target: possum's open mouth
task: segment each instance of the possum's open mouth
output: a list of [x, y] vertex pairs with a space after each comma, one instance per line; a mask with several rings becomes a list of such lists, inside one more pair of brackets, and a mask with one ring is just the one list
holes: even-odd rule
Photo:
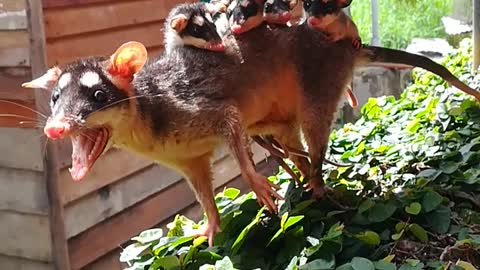
[[225, 51], [225, 47], [223, 43], [224, 42], [212, 42], [207, 45], [207, 49], [213, 51], [219, 51], [217, 52]]
[[106, 147], [109, 140], [110, 136], [108, 129], [104, 128], [99, 128], [95, 129], [89, 129], [78, 134], [72, 135], [71, 138], [73, 148], [72, 157], [72, 166], [69, 170], [72, 177], [74, 181], [81, 181], [85, 177], [100, 155], [102, 154]]

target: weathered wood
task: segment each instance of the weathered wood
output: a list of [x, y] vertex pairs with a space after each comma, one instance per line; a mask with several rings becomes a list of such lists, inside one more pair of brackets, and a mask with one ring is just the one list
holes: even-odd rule
[[0, 255], [0, 269], [5, 270], [54, 270], [54, 266], [50, 263], [31, 260], [30, 260], [23, 258], [12, 257], [3, 255]]
[[[156, 193], [181, 180], [181, 176], [173, 170], [162, 166], [150, 166], [141, 171], [119, 181], [109, 186], [104, 186], [96, 192], [90, 194], [65, 206], [65, 220], [68, 239], [84, 231], [98, 223], [114, 215]], [[219, 150], [214, 158], [220, 161], [214, 162], [213, 169], [215, 179], [214, 183], [214, 187], [222, 185], [228, 180], [240, 174], [240, 170], [231, 156], [225, 158], [226, 152]], [[109, 181], [114, 181], [119, 178], [106, 167], [97, 166], [98, 170], [103, 170], [102, 176], [109, 174]], [[259, 154], [261, 149], [254, 147], [254, 160], [257, 161], [266, 157]], [[97, 177], [89, 179], [96, 182]], [[111, 162], [114, 164], [118, 167], [119, 163]], [[69, 182], [66, 179], [61, 182]]]
[[[75, 8], [59, 9], [46, 9], [44, 13], [46, 35], [47, 39], [106, 30], [156, 21], [160, 21], [166, 17], [171, 8], [178, 4], [179, 0], [140, 0], [142, 1], [115, 2], [99, 5], [76, 6]], [[184, 2], [193, 2], [193, 0], [186, 1]]]
[[172, 170], [155, 165], [145, 169], [129, 177], [117, 182], [110, 186], [107, 186], [83, 198], [65, 206], [65, 221], [67, 233], [67, 237], [70, 238], [107, 219], [140, 201], [156, 193], [181, 180], [181, 176]]
[[27, 31], [20, 30], [18, 31], [0, 31], [0, 67], [7, 67], [26, 66], [30, 66], [29, 52], [29, 36]]
[[110, 31], [98, 32], [87, 35], [82, 35], [48, 41], [47, 46], [47, 53], [49, 65], [62, 64], [82, 57], [98, 55], [109, 55], [113, 53], [118, 46], [128, 41], [135, 40], [141, 42], [147, 47], [158, 47], [163, 45], [163, 22], [159, 21], [145, 24], [139, 24], [132, 27], [113, 29]]
[[0, 254], [26, 258], [47, 262], [51, 261], [52, 254], [51, 249], [50, 237], [49, 220], [47, 216], [31, 215], [5, 211], [0, 211], [0, 238], [3, 242], [0, 246]]
[[34, 91], [22, 88], [21, 85], [24, 82], [31, 80], [31, 72], [30, 68], [14, 67], [16, 68], [0, 68], [0, 99], [18, 100], [29, 101], [34, 101]]
[[0, 154], [0, 167], [4, 167], [39, 171], [43, 171], [43, 155], [44, 147], [38, 139], [41, 135], [39, 131], [35, 129], [7, 128], [0, 128]]
[[41, 215], [47, 215], [48, 211], [48, 204], [45, 184], [43, 181], [43, 174], [39, 172], [23, 170], [3, 168], [0, 168], [0, 210], [16, 211], [16, 212], [36, 214]]
[[41, 0], [44, 9], [47, 8], [69, 7], [73, 7], [83, 5], [112, 2], [121, 2], [118, 0]]
[[32, 110], [35, 110], [35, 105], [33, 101], [26, 102], [18, 100], [14, 101], [15, 100], [0, 99], [0, 127], [6, 127], [29, 128], [33, 128], [37, 127], [39, 123], [37, 119], [37, 114]]
[[10, 30], [27, 29], [26, 6], [25, 0], [2, 0], [0, 8], [0, 30]]
[[[56, 270], [70, 270], [70, 263], [67, 240], [65, 233], [65, 228], [63, 212], [63, 206], [60, 199], [58, 183], [59, 179], [59, 164], [57, 154], [57, 147], [53, 144], [46, 144], [46, 154], [42, 159], [44, 167], [44, 181], [46, 184], [49, 206], [50, 230], [51, 232], [48, 238], [50, 242], [49, 246], [55, 268]], [[43, 13], [41, 1], [36, 0], [28, 0], [27, 5], [28, 23], [28, 27], [30, 35], [30, 52], [32, 67], [32, 76], [37, 77], [45, 73], [47, 69], [46, 46], [43, 19]], [[35, 92], [37, 107], [41, 107], [48, 103], [49, 99], [44, 95], [45, 91], [37, 88]], [[42, 137], [41, 142], [46, 141], [46, 137]]]
[[[131, 153], [124, 151], [113, 149], [100, 157], [86, 178], [80, 182], [74, 182], [67, 168], [62, 169], [60, 176], [60, 186], [62, 201], [63, 204], [67, 204], [97, 190], [122, 179], [153, 164], [153, 162]], [[159, 178], [157, 181], [161, 181]]]
[[[184, 209], [195, 204], [196, 201], [193, 193], [185, 181], [181, 181], [161, 192], [143, 201], [115, 216], [99, 224], [85, 232], [69, 240], [72, 269], [79, 269], [87, 265], [121, 245], [142, 231], [154, 227], [164, 227], [171, 221], [173, 216], [179, 213], [195, 218], [201, 217], [202, 213], [201, 208], [191, 209], [187, 212], [183, 212]], [[241, 177], [237, 177], [232, 181], [228, 181], [220, 187], [217, 187], [217, 192], [225, 187], [236, 187], [243, 191], [248, 190], [248, 187], [245, 182]], [[256, 170], [265, 174], [265, 170], [269, 170], [265, 163], [261, 162]], [[106, 267], [105, 269], [117, 270], [114, 267], [110, 268]], [[195, 213], [194, 211], [200, 209], [200, 211]], [[96, 270], [101, 268], [91, 268]], [[177, 198], [183, 198], [179, 201]]]

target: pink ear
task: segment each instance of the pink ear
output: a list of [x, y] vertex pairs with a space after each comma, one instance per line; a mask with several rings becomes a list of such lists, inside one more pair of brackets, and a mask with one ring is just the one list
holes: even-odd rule
[[339, 7], [344, 8], [348, 7], [352, 2], [354, 0], [337, 0], [337, 5], [338, 3]]
[[294, 9], [298, 2], [297, 0], [290, 0], [290, 2], [289, 6], [290, 10], [293, 10]]
[[29, 82], [24, 82], [21, 86], [25, 88], [38, 88], [45, 89], [51, 91], [54, 86], [57, 82], [61, 73], [62, 73], [61, 69], [55, 66], [55, 67], [50, 68], [45, 74]]
[[130, 81], [133, 79], [133, 75], [141, 70], [146, 62], [148, 54], [146, 49], [144, 45], [139, 42], [131, 41], [121, 45], [110, 58], [110, 63], [107, 69], [110, 74], [114, 76], [119, 76]]

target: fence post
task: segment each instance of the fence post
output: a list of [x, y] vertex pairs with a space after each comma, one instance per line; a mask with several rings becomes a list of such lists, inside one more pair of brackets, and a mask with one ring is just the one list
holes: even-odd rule
[[377, 0], [371, 0], [372, 21], [372, 36], [371, 45], [376, 46], [381, 46], [381, 43], [379, 35], [378, 6]]
[[479, 66], [480, 64], [480, 0], [473, 0], [473, 43], [474, 41], [473, 48], [473, 71], [475, 72]]

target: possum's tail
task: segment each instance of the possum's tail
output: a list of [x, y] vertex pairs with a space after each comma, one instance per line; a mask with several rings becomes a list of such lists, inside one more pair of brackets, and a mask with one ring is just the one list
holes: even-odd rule
[[364, 58], [360, 61], [370, 63], [376, 62], [398, 64], [402, 64], [416, 67], [420, 67], [433, 73], [439, 76], [452, 85], [456, 87], [464, 92], [473, 96], [480, 101], [480, 92], [477, 91], [471, 88], [456, 77], [445, 67], [428, 58], [427, 57], [398, 50], [381, 47], [364, 45], [362, 50], [364, 54], [361, 58]]

